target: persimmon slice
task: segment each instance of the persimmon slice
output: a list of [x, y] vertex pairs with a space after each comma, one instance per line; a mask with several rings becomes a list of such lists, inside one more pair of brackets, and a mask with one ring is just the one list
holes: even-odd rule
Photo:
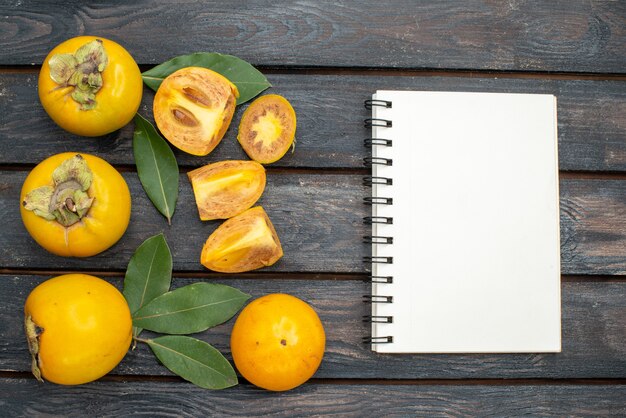
[[201, 257], [201, 263], [210, 270], [226, 273], [234, 273], [245, 272], [272, 265], [283, 256], [283, 251], [275, 229], [265, 211], [261, 206], [256, 206], [234, 217], [227, 220], [212, 233], [207, 240], [202, 250]]
[[266, 184], [265, 168], [260, 164], [254, 161], [223, 161], [204, 166], [189, 172], [188, 176], [192, 185], [196, 202], [201, 220], [226, 219], [239, 214], [248, 209], [259, 199], [263, 192]]
[[250, 158], [263, 164], [273, 163], [283, 157], [293, 143], [296, 129], [296, 114], [290, 103], [280, 95], [271, 94], [262, 96], [251, 103], [244, 113], [239, 126], [238, 141]]
[[181, 150], [194, 155], [203, 156], [211, 152], [220, 142], [229, 126], [233, 116], [236, 104], [236, 100], [239, 95], [237, 87], [221, 74], [202, 67], [187, 67], [176, 71], [163, 80], [154, 98], [153, 109], [155, 121], [159, 129], [168, 141]]

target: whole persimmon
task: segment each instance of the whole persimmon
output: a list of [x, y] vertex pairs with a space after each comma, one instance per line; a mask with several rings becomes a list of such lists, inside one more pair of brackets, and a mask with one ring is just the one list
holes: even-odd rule
[[39, 98], [48, 115], [62, 128], [74, 134], [85, 136], [101, 136], [119, 129], [127, 124], [137, 112], [141, 101], [143, 90], [143, 83], [140, 70], [130, 53], [116, 42], [101, 37], [91, 36], [80, 36], [66, 40], [54, 48], [45, 59], [42, 65], [38, 81]]
[[83, 384], [97, 379], [108, 373], [122, 360], [129, 348], [131, 341], [132, 321], [129, 307], [123, 296], [114, 286], [99, 278], [84, 274], [67, 274], [50, 279], [40, 284], [29, 294], [24, 307], [25, 319], [25, 328], [32, 357], [32, 371], [39, 381], [43, 379], [59, 384], [70, 385]]
[[68, 152], [54, 155], [41, 162], [29, 173], [22, 187], [20, 208], [22, 220], [27, 230], [37, 243], [52, 253], [62, 256], [81, 257], [93, 256], [109, 248], [119, 240], [126, 230], [130, 220], [131, 208], [131, 198], [128, 186], [119, 172], [106, 161], [94, 155]]
[[236, 321], [231, 334], [231, 351], [236, 367], [243, 377], [255, 385], [271, 391], [286, 391], [301, 385], [314, 375], [322, 360], [325, 348], [325, 334], [323, 326], [317, 314], [309, 304], [291, 295], [278, 293], [267, 295], [256, 299], [243, 309]]

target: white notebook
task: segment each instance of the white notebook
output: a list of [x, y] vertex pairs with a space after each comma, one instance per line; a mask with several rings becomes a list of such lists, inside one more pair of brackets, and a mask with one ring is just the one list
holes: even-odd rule
[[372, 198], [372, 238], [372, 350], [383, 353], [472, 353], [559, 352], [561, 348], [560, 258], [556, 96], [552, 95], [405, 91], [376, 91], [370, 103], [372, 111], [372, 177]]

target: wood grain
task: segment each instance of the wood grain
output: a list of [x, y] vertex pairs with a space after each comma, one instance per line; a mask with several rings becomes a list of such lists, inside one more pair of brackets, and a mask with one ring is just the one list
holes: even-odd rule
[[[492, 1], [417, 2], [404, 0], [350, 2], [268, 1], [199, 2], [194, 0], [83, 1], [13, 0], [0, 4], [0, 210], [4, 215], [0, 224], [0, 295], [0, 416], [54, 415], [73, 416], [146, 414], [176, 416], [221, 415], [295, 415], [546, 416], [626, 416], [626, 270], [626, 82], [626, 2]], [[445, 355], [385, 355], [372, 353], [360, 340], [370, 332], [361, 317], [370, 312], [360, 296], [369, 292], [361, 259], [370, 249], [360, 241], [369, 229], [360, 222], [368, 209], [361, 200], [369, 191], [361, 185], [363, 141], [370, 134], [361, 123], [368, 113], [361, 104], [377, 89], [550, 93], [558, 97], [559, 165], [564, 175], [560, 181], [562, 274], [575, 275], [562, 282], [562, 354]], [[237, 55], [266, 71], [274, 92], [288, 97], [298, 114], [297, 148], [271, 168], [262, 204], [277, 228], [286, 256], [273, 267], [245, 275], [224, 275], [207, 272], [198, 262], [200, 247], [219, 222], [199, 222], [187, 176], [181, 176], [180, 200], [170, 228], [147, 199], [136, 177], [132, 152], [132, 124], [103, 138], [79, 138], [60, 129], [45, 115], [37, 96], [37, 72], [48, 51], [66, 38], [90, 33], [119, 41], [145, 69], [177, 55], [199, 51], [214, 51]], [[57, 271], [100, 271], [119, 289], [129, 257], [144, 239], [164, 230], [175, 259], [175, 288], [201, 280], [220, 281], [257, 296], [284, 291], [308, 301], [322, 317], [328, 340], [326, 355], [314, 381], [288, 393], [269, 393], [246, 384], [221, 392], [204, 391], [171, 375], [142, 344], [102, 381], [77, 387], [40, 384], [28, 377], [29, 357], [22, 330], [23, 304], [30, 290]], [[102, 255], [87, 260], [54, 257], [36, 245], [23, 228], [18, 211], [20, 188], [29, 168], [47, 156], [66, 150], [97, 154], [124, 170], [133, 195], [132, 225], [120, 242]], [[175, 152], [183, 171], [217, 160], [247, 158], [235, 140], [237, 124], [245, 107], [240, 107], [222, 144], [207, 158]], [[232, 321], [196, 336], [214, 345], [228, 356]], [[151, 119], [153, 93], [146, 88], [140, 112]]]
[[[377, 89], [410, 89], [419, 90], [542, 93], [555, 94], [558, 99], [559, 169], [581, 171], [626, 171], [626, 83], [622, 81], [572, 80], [448, 77], [430, 77], [370, 75], [342, 75], [268, 74], [273, 87], [270, 92], [284, 95], [291, 101], [298, 115], [297, 141], [296, 150], [271, 166], [277, 167], [340, 168], [363, 168], [363, 158], [369, 154], [363, 146], [363, 139], [371, 135], [361, 121], [369, 115], [362, 103]], [[37, 74], [33, 72], [0, 73], [0, 152], [0, 164], [33, 164], [55, 153], [73, 150], [96, 154], [117, 165], [134, 165], [132, 146], [133, 124], [102, 138], [88, 138], [75, 136], [59, 128], [46, 114], [40, 105], [37, 95]], [[248, 159], [236, 140], [237, 129], [244, 106], [238, 108], [230, 128], [220, 145], [208, 157], [196, 157], [176, 150], [176, 156], [180, 166], [195, 167], [210, 161], [229, 159]], [[152, 121], [153, 92], [145, 87], [141, 113]]]
[[[369, 207], [363, 204], [363, 197], [371, 191], [362, 185], [361, 176], [348, 174], [316, 174], [284, 172], [269, 172], [267, 188], [259, 203], [266, 209], [278, 232], [285, 254], [275, 265], [262, 271], [284, 272], [366, 273], [361, 259], [370, 254], [370, 247], [362, 243], [362, 236], [368, 234], [369, 228], [363, 225], [362, 218], [368, 214]], [[2, 243], [0, 247], [0, 266], [7, 268], [32, 269], [94, 269], [123, 271], [137, 246], [147, 238], [163, 231], [172, 250], [175, 270], [203, 272], [207, 271], [199, 262], [199, 255], [204, 242], [220, 222], [200, 222], [190, 184], [185, 175], [181, 176], [179, 199], [171, 226], [156, 211], [142, 189], [135, 173], [124, 173], [133, 197], [133, 203], [130, 226], [123, 238], [113, 247], [100, 255], [86, 259], [56, 257], [46, 252], [31, 239], [22, 225], [18, 209], [20, 188], [27, 174], [22, 171], [0, 171], [0, 210], [4, 214]], [[561, 235], [562, 273], [573, 275], [626, 275], [626, 182], [619, 180], [593, 180], [563, 179], [561, 183]]]
[[[271, 174], [267, 176], [266, 190], [257, 204], [263, 206], [274, 224], [286, 255], [274, 265], [263, 271], [324, 272], [363, 272], [362, 258], [368, 247], [360, 242], [367, 231], [362, 219], [367, 208], [362, 201], [366, 188], [361, 185], [361, 177], [353, 175]], [[148, 199], [140, 184], [136, 173], [123, 173], [133, 197], [130, 225], [122, 239], [113, 247], [97, 256], [86, 259], [58, 257], [50, 254], [29, 238], [21, 222], [18, 208], [20, 189], [27, 172], [0, 172], [0, 211], [5, 210], [8, 216], [3, 219], [4, 229], [3, 242], [9, 244], [0, 246], [0, 266], [7, 268], [84, 269], [90, 268], [124, 270], [136, 248], [147, 238], [163, 231], [173, 255], [174, 270], [208, 272], [200, 263], [200, 252], [206, 240], [221, 221], [200, 222], [190, 182], [185, 174], [181, 176], [178, 203], [172, 219], [172, 226], [168, 226], [166, 219], [159, 214]]]
[[112, 0], [88, 3], [75, 0], [64, 2], [64, 8], [51, 1], [18, 0], [0, 5], [1, 49], [0, 64], [39, 64], [53, 47], [67, 38], [84, 34], [95, 34], [115, 40], [124, 45], [140, 64], [156, 64], [180, 54], [202, 51], [213, 51], [234, 54], [257, 65], [274, 66], [305, 66], [423, 68], [620, 73], [625, 71], [626, 41], [626, 5], [622, 2], [573, 2], [565, 0], [540, 2], [514, 1], [467, 1], [419, 3], [408, 0], [316, 3], [312, 2], [264, 1], [250, 2], [243, 0], [207, 4], [190, 0], [168, 1], [144, 0], [123, 4]]
[[[605, 184], [602, 180], [562, 180], [560, 184], [561, 238], [561, 258], [562, 272], [567, 274], [576, 271], [611, 271], [615, 274], [626, 274], [626, 182], [622, 180], [611, 181]], [[617, 187], [620, 191], [614, 190], [613, 186]]]
[[550, 385], [494, 386], [452, 385], [369, 385], [357, 384], [335, 385], [310, 383], [288, 392], [270, 393], [246, 384], [222, 391], [206, 391], [188, 383], [168, 382], [122, 382], [100, 381], [83, 386], [79, 389], [50, 384], [40, 384], [32, 379], [5, 379], [0, 379], [5, 395], [0, 402], [3, 412], [10, 416], [34, 416], [51, 415], [74, 416], [123, 416], [137, 414], [156, 416], [196, 417], [200, 415], [267, 416], [317, 416], [329, 414], [344, 416], [484, 416], [621, 416], [626, 414], [626, 386], [588, 385], [575, 386], [558, 384]]
[[[269, 293], [282, 292], [292, 294], [310, 303], [320, 316], [325, 328], [327, 339], [326, 354], [316, 377], [321, 378], [424, 379], [544, 378], [626, 378], [626, 282], [562, 282], [562, 354], [500, 354], [418, 355], [386, 355], [373, 353], [360, 339], [369, 335], [369, 325], [362, 322], [362, 316], [369, 313], [369, 306], [362, 302], [362, 295], [369, 293], [369, 285], [359, 280], [343, 280], [330, 276], [328, 280], [313, 280], [304, 276], [302, 280], [285, 279], [278, 275], [271, 277], [241, 279], [231, 276], [217, 276], [210, 280], [232, 286], [252, 295], [253, 299]], [[0, 280], [0, 292], [3, 296], [3, 302], [0, 306], [0, 323], [5, 324], [0, 329], [0, 371], [25, 372], [30, 369], [30, 359], [22, 330], [23, 304], [30, 290], [50, 276], [23, 276], [1, 275]], [[145, 345], [140, 344], [136, 350], [129, 353], [123, 361], [112, 373], [119, 375], [162, 375], [170, 373], [160, 365]], [[229, 338], [233, 320], [195, 336], [212, 344], [229, 357]], [[175, 278], [172, 284], [174, 288], [202, 280]], [[122, 277], [106, 279], [121, 288]], [[142, 337], [151, 335], [145, 331]]]

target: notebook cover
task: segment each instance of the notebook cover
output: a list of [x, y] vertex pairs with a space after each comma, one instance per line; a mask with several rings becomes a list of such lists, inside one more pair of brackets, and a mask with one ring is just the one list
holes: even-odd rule
[[560, 262], [556, 99], [553, 95], [522, 94], [396, 91], [378, 91], [372, 98], [392, 101], [392, 108], [373, 106], [372, 117], [391, 120], [392, 127], [373, 127], [373, 137], [392, 139], [392, 147], [374, 146], [372, 156], [392, 159], [392, 166], [373, 165], [373, 175], [393, 179], [393, 185], [374, 185], [372, 195], [393, 198], [393, 205], [373, 205], [373, 215], [393, 217], [393, 225], [374, 224], [373, 235], [393, 237], [393, 244], [372, 245], [373, 256], [393, 256], [393, 264], [372, 264], [372, 275], [393, 276], [393, 284], [373, 284], [372, 294], [391, 296], [394, 302], [372, 304], [372, 315], [393, 316], [393, 323], [372, 323], [372, 337], [393, 336], [393, 343], [371, 345], [374, 351], [399, 353], [512, 352], [556, 352], [561, 351]]

